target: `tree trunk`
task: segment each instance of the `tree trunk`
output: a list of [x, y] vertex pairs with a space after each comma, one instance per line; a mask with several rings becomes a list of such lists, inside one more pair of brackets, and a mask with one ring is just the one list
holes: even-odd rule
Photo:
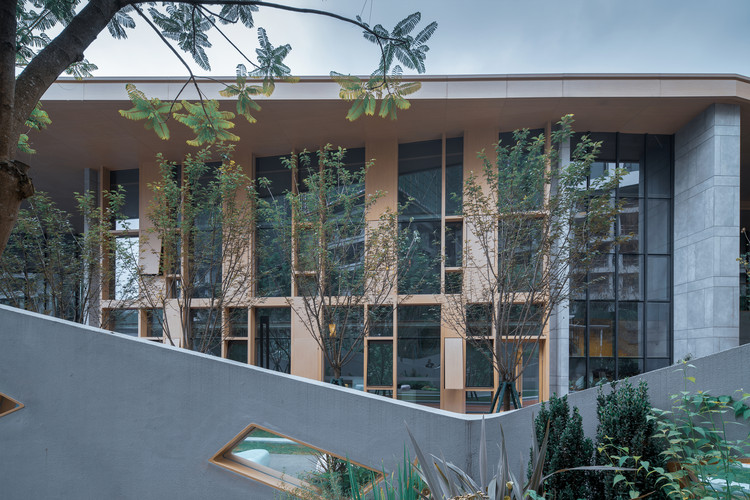
[[40, 98], [66, 68], [83, 58], [83, 52], [106, 26], [118, 10], [126, 4], [125, 0], [92, 0], [77, 14], [67, 27], [33, 58], [16, 78], [16, 2], [6, 1], [0, 2], [0, 256], [4, 250], [17, 217], [21, 202], [33, 194], [33, 186], [27, 174], [29, 166], [15, 159], [18, 138], [23, 131], [27, 120]]
[[2, 255], [16, 221], [21, 202], [30, 196], [35, 192], [32, 184], [26, 173], [29, 167], [24, 163], [17, 161], [0, 161], [0, 255]]
[[502, 407], [503, 411], [507, 411], [511, 410], [511, 394], [510, 387], [506, 385], [506, 389], [503, 395]]

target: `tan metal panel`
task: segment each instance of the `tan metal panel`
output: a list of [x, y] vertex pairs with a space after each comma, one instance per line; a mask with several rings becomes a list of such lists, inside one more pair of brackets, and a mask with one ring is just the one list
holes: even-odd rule
[[463, 339], [459, 338], [444, 338], [444, 365], [445, 381], [444, 385], [445, 389], [449, 389], [460, 390], [464, 389], [464, 372]]

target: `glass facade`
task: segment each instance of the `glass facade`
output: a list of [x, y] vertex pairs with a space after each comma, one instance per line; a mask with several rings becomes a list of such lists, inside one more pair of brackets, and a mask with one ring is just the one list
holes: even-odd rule
[[591, 250], [600, 252], [588, 272], [588, 288], [577, 293], [571, 302], [569, 330], [569, 388], [574, 391], [668, 365], [671, 361], [672, 229], [672, 200], [673, 140], [672, 136], [608, 133], [590, 133], [591, 139], [602, 142], [601, 151], [591, 169], [590, 179], [619, 168], [623, 171], [623, 179], [611, 196], [622, 208], [612, 229], [613, 240], [618, 237], [620, 244]]

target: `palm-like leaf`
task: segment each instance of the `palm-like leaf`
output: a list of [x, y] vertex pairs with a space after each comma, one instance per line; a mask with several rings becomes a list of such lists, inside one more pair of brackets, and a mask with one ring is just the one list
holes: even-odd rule
[[258, 6], [252, 5], [243, 5], [235, 4], [233, 5], [224, 5], [219, 15], [219, 20], [224, 24], [236, 23], [239, 20], [246, 28], [254, 28], [254, 22], [252, 13], [258, 11]]
[[238, 141], [240, 137], [228, 131], [235, 126], [231, 120], [235, 117], [234, 113], [226, 111], [219, 110], [219, 103], [215, 100], [211, 100], [193, 104], [186, 101], [182, 101], [182, 105], [187, 112], [186, 114], [178, 113], [173, 114], [174, 118], [181, 123], [191, 128], [197, 137], [186, 142], [193, 146], [200, 146], [205, 143], [213, 143], [219, 141]]
[[254, 123], [258, 120], [251, 115], [251, 111], [258, 111], [262, 108], [255, 102], [251, 96], [255, 96], [265, 94], [265, 90], [263, 86], [253, 85], [247, 85], [247, 74], [245, 66], [240, 64], [237, 69], [237, 80], [236, 84], [229, 85], [224, 89], [220, 91], [221, 95], [227, 97], [237, 97], [237, 114], [244, 116], [249, 123]]
[[126, 39], [127, 37], [126, 29], [132, 29], [136, 26], [134, 21], [128, 13], [133, 10], [132, 6], [126, 6], [115, 14], [111, 21], [107, 25], [108, 30], [115, 39]]
[[291, 77], [291, 69], [282, 62], [291, 51], [291, 47], [288, 43], [279, 47], [274, 47], [269, 40], [266, 31], [262, 28], [258, 28], [258, 38], [260, 46], [256, 51], [258, 58], [258, 68], [249, 73], [251, 76], [263, 79], [264, 94], [270, 95], [273, 91], [275, 87], [274, 81], [278, 79], [291, 82], [298, 80]]
[[207, 32], [212, 28], [212, 20], [206, 17], [194, 6], [183, 4], [168, 4], [166, 8], [166, 15], [152, 7], [149, 11], [154, 23], [163, 30], [161, 34], [166, 38], [177, 41], [179, 47], [186, 52], [190, 53], [198, 65], [205, 70], [211, 70], [210, 65], [204, 49], [212, 46], [208, 38]]
[[179, 111], [182, 107], [179, 103], [171, 104], [167, 102], [163, 102], [157, 98], [152, 99], [148, 99], [143, 92], [139, 90], [132, 84], [127, 84], [126, 88], [129, 98], [133, 104], [133, 108], [126, 110], [119, 110], [119, 113], [125, 118], [136, 121], [145, 120], [145, 127], [149, 130], [153, 129], [159, 138], [165, 140], [169, 139], [170, 133], [166, 122], [169, 117], [170, 110], [175, 111]]

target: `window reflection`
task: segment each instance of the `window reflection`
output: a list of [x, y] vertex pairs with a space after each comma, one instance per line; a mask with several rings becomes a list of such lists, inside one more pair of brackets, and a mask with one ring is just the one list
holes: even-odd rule
[[398, 359], [397, 371], [398, 398], [404, 400], [436, 407], [440, 405], [440, 366], [441, 362], [440, 337], [440, 306], [399, 306], [397, 311], [398, 327]]
[[255, 313], [256, 328], [255, 349], [255, 365], [283, 373], [290, 373], [291, 347], [291, 310], [287, 308], [256, 308]]

